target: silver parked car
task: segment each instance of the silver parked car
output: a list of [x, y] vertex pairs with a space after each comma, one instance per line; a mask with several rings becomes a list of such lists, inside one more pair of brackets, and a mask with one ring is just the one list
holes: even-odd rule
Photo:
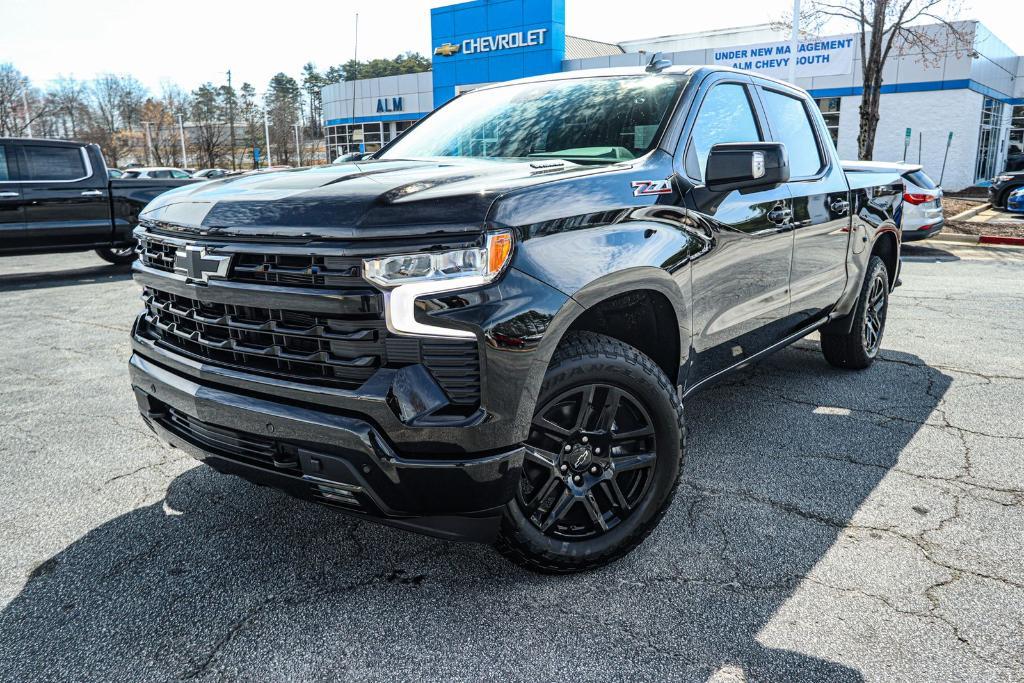
[[843, 161], [843, 167], [848, 173], [897, 170], [903, 179], [904, 189], [901, 222], [903, 241], [921, 240], [933, 236], [941, 230], [945, 223], [942, 205], [943, 191], [924, 171], [922, 165], [914, 164], [885, 162]]
[[161, 178], [186, 179], [192, 176], [182, 169], [170, 167], [137, 167], [124, 170], [122, 178], [127, 179], [146, 179]]

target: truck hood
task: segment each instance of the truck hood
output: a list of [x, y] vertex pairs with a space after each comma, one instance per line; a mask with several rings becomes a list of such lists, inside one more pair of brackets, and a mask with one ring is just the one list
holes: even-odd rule
[[139, 216], [151, 225], [169, 230], [202, 235], [304, 239], [379, 238], [450, 233], [480, 232], [495, 198], [504, 192], [572, 175], [598, 173], [604, 168], [543, 160], [534, 162], [453, 158], [433, 160], [380, 160], [241, 176], [195, 184], [170, 191], [154, 199]]

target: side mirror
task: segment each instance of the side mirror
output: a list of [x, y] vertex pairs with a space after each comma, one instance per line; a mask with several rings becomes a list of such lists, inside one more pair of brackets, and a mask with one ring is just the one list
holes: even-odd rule
[[709, 190], [719, 192], [773, 186], [787, 182], [790, 176], [788, 157], [784, 144], [773, 142], [751, 142], [749, 143], [723, 143], [712, 146], [706, 166], [705, 183]]

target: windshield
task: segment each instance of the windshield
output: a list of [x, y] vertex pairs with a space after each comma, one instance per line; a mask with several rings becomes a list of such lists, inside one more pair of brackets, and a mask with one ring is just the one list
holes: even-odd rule
[[636, 158], [653, 148], [658, 132], [685, 83], [685, 77], [652, 75], [631, 77], [598, 77], [509, 85], [467, 93], [450, 102], [400, 138], [380, 156], [385, 159], [447, 157], [528, 158], [558, 158], [584, 163], [609, 163]]

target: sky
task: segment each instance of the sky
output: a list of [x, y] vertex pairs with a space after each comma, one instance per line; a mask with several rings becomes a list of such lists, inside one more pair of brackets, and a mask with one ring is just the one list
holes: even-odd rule
[[[407, 49], [430, 55], [429, 8], [452, 3], [441, 0], [389, 0], [369, 3], [362, 0], [305, 0], [298, 2], [255, 0], [173, 0], [169, 2], [118, 0], [0, 0], [0, 63], [11, 62], [39, 87], [61, 74], [86, 79], [101, 73], [132, 73], [157, 94], [163, 82], [173, 82], [189, 90], [206, 81], [222, 84], [231, 68], [235, 87], [248, 80], [261, 92], [272, 74], [283, 71], [297, 77], [303, 64], [311, 60], [321, 68], [347, 61], [354, 55], [355, 15], [359, 11], [359, 58], [392, 57]], [[609, 42], [762, 23], [785, 16], [792, 9], [792, 0], [652, 0], [567, 0], [567, 33]], [[981, 20], [1019, 54], [1024, 54], [1024, 0], [966, 0], [959, 17]]]

